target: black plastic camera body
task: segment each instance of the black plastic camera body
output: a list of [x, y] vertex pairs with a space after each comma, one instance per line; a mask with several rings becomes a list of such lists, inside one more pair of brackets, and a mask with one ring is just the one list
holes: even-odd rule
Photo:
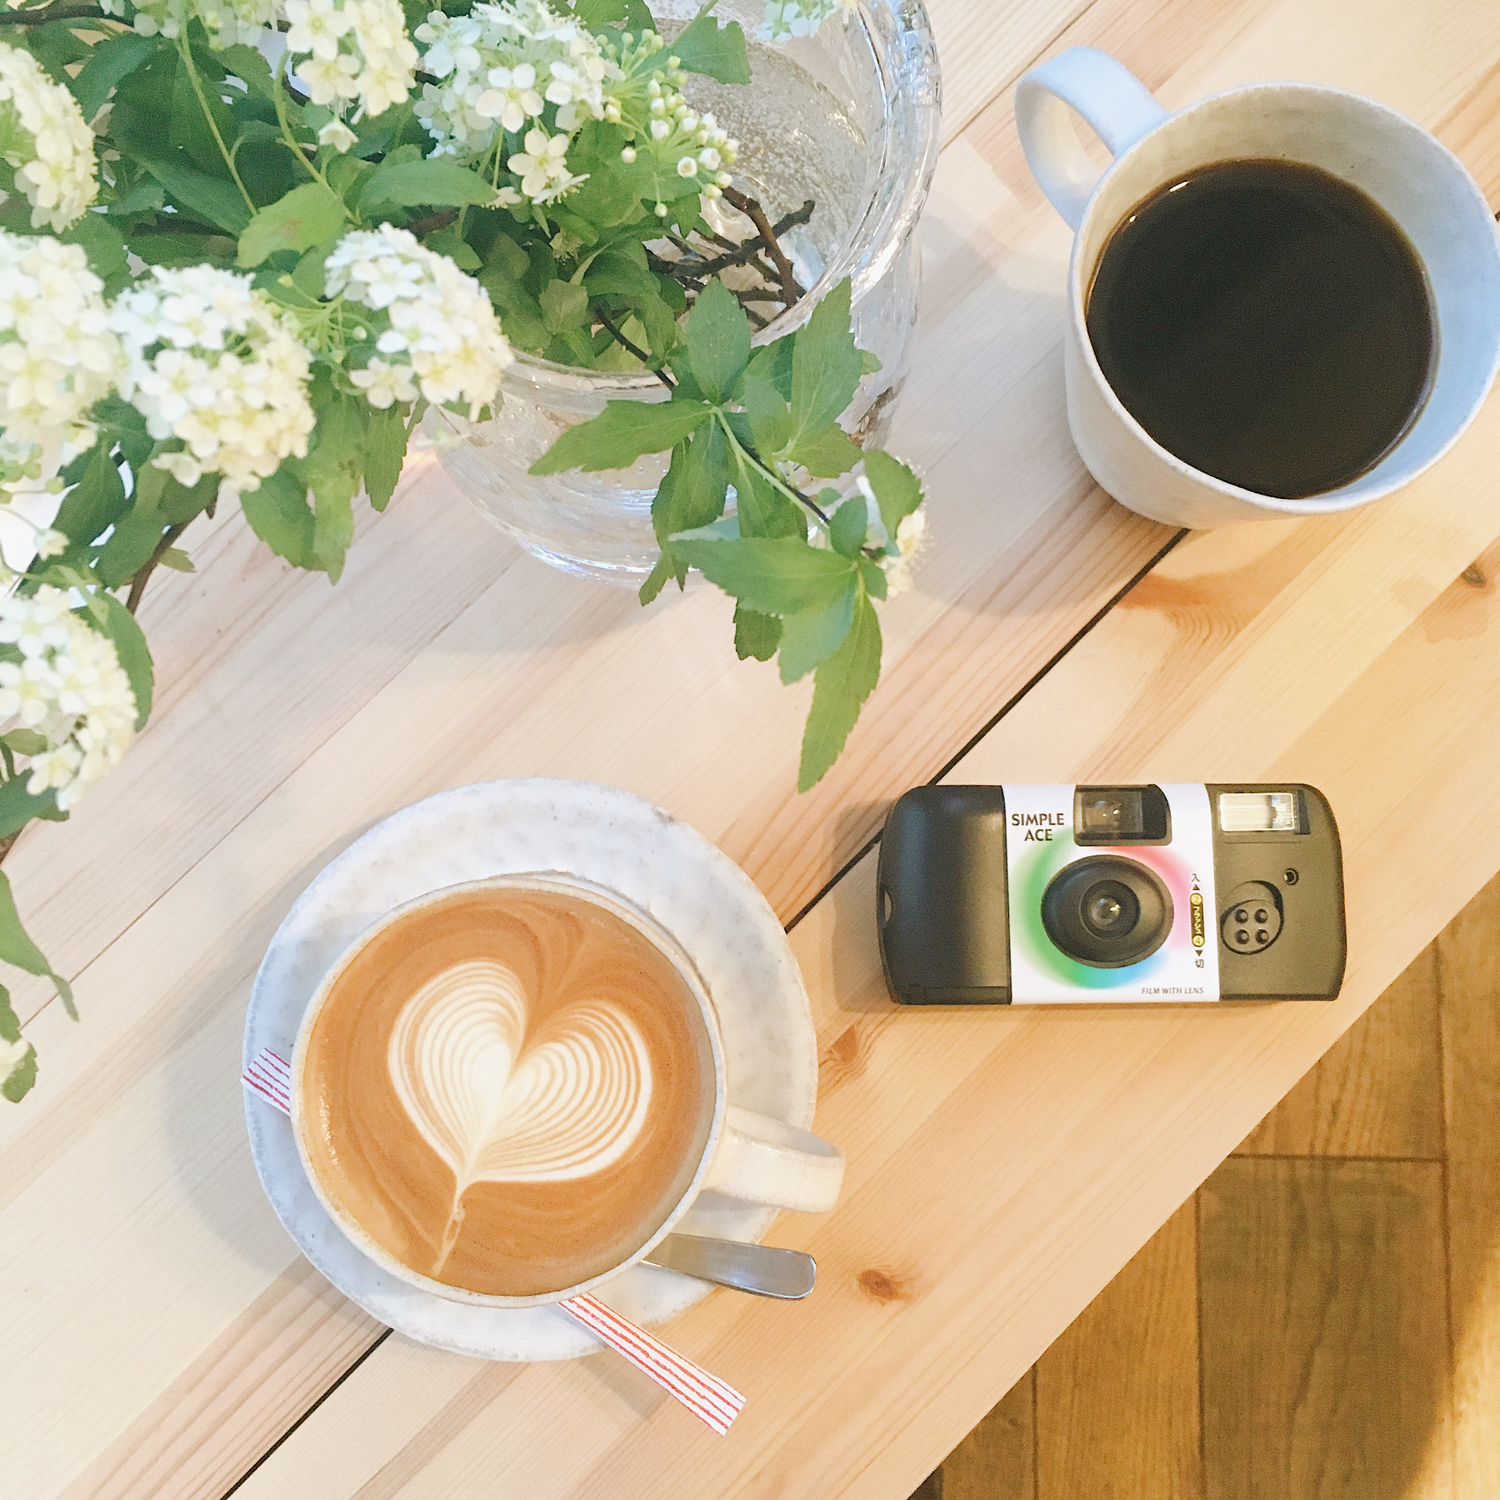
[[877, 914], [882, 961], [890, 994], [903, 1004], [1166, 1002], [1335, 998], [1342, 982], [1346, 953], [1340, 844], [1331, 808], [1316, 788], [1297, 784], [1054, 787], [924, 786], [902, 795], [887, 817], [878, 861]]

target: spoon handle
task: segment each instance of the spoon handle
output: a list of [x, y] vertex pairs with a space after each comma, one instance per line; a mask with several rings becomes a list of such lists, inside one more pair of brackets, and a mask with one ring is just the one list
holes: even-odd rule
[[744, 1397], [732, 1387], [687, 1359], [592, 1295], [585, 1292], [560, 1302], [559, 1306], [585, 1326], [589, 1331], [669, 1392], [715, 1432], [725, 1434], [744, 1404]]
[[804, 1298], [814, 1289], [817, 1265], [810, 1255], [799, 1251], [717, 1238], [670, 1234], [646, 1256], [647, 1262], [715, 1283], [764, 1296], [790, 1300]]

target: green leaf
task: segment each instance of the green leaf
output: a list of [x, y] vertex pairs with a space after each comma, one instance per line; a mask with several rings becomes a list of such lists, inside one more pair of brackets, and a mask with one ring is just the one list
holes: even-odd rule
[[174, 547], [168, 547], [158, 558], [159, 565], [178, 572], [191, 574], [196, 572], [196, 568], [188, 554], [181, 549]]
[[909, 467], [883, 450], [871, 450], [864, 454], [865, 474], [875, 495], [888, 536], [894, 542], [900, 522], [920, 506], [924, 498], [921, 483]]
[[752, 658], [761, 661], [769, 661], [781, 642], [782, 622], [779, 617], [758, 613], [737, 604], [734, 614], [735, 647], [738, 658], [743, 660]]
[[802, 539], [749, 537], [734, 541], [673, 541], [673, 552], [749, 608], [764, 613], [786, 615], [826, 605], [843, 593], [855, 569], [851, 560], [827, 549], [815, 548]]
[[160, 233], [138, 228], [130, 234], [128, 249], [149, 264], [170, 267], [194, 266], [209, 263], [227, 269], [234, 264], [236, 244], [232, 238], [211, 232], [185, 233]]
[[173, 525], [186, 524], [204, 511], [216, 499], [220, 483], [220, 475], [211, 472], [204, 475], [195, 486], [187, 487], [168, 475], [156, 496], [154, 508], [159, 510], [164, 520]]
[[0, 871], [0, 960], [31, 974], [51, 978], [70, 1017], [78, 1019], [70, 986], [51, 967], [48, 961], [24, 930], [17, 911], [8, 877]]
[[806, 791], [819, 781], [840, 754], [865, 701], [878, 681], [881, 662], [881, 631], [874, 607], [862, 591], [855, 606], [853, 622], [840, 648], [817, 667], [813, 701], [804, 734], [798, 784], [799, 791]]
[[578, 0], [573, 13], [589, 31], [596, 34], [608, 27], [615, 26], [634, 31], [653, 29], [655, 24], [649, 10], [642, 0]]
[[315, 497], [312, 551], [317, 563], [328, 575], [331, 582], [337, 582], [343, 570], [347, 550], [353, 538], [354, 526], [352, 507], [352, 492], [334, 491], [316, 491]]
[[736, 510], [742, 535], [749, 537], [795, 537], [805, 540], [807, 535], [806, 515], [799, 505], [781, 492], [747, 454], [737, 447], [733, 477], [736, 493]]
[[583, 286], [555, 279], [543, 288], [538, 301], [546, 327], [550, 333], [556, 334], [570, 327], [583, 327], [588, 320], [588, 294]]
[[143, 497], [138, 494], [136, 507], [120, 519], [102, 550], [96, 564], [96, 572], [107, 587], [114, 588], [139, 571], [149, 560], [168, 524], [155, 507], [138, 503]]
[[653, 404], [634, 401], [611, 401], [596, 418], [568, 429], [528, 471], [535, 476], [559, 473], [574, 468], [592, 471], [626, 468], [644, 454], [668, 450], [708, 420], [713, 410], [708, 404], [687, 399]]
[[786, 399], [769, 379], [748, 374], [740, 383], [737, 395], [749, 422], [755, 447], [762, 456], [772, 460], [781, 455], [792, 435], [791, 409]]
[[146, 639], [138, 624], [122, 602], [111, 593], [103, 592], [96, 596], [103, 600], [107, 613], [104, 632], [114, 644], [119, 661], [129, 680], [136, 705], [135, 729], [139, 732], [145, 727], [152, 707], [154, 684], [153, 662]]
[[795, 442], [834, 423], [850, 404], [860, 379], [861, 360], [850, 329], [850, 281], [846, 278], [822, 299], [803, 328], [796, 333], [792, 361], [791, 402]]
[[665, 547], [658, 557], [651, 572], [641, 586], [638, 596], [642, 606], [649, 605], [659, 594], [667, 581], [674, 576], [674, 565]]
[[211, 176], [178, 160], [138, 155], [137, 159], [142, 167], [153, 176], [177, 203], [195, 215], [237, 237], [250, 222], [250, 211], [236, 188], [229, 181]]
[[462, 271], [471, 272], [479, 269], [483, 263], [477, 252], [461, 235], [455, 222], [435, 234], [428, 236], [424, 242], [428, 248], [451, 259]]
[[801, 436], [787, 448], [783, 455], [789, 461], [803, 465], [811, 475], [818, 477], [830, 477], [843, 474], [857, 465], [861, 457], [861, 450], [836, 422]]
[[862, 596], [858, 573], [851, 573], [843, 593], [825, 606], [788, 615], [783, 618], [779, 662], [781, 680], [785, 685], [797, 681], [839, 649], [852, 627], [857, 602]]
[[789, 334], [757, 349], [751, 359], [743, 378], [744, 386], [753, 381], [765, 381], [789, 401], [792, 393], [793, 367], [796, 334]]
[[489, 204], [495, 197], [495, 189], [476, 173], [455, 163], [434, 159], [393, 162], [387, 160], [365, 179], [358, 201], [358, 212], [367, 220], [380, 208], [388, 206], [460, 206]]
[[364, 485], [372, 506], [378, 512], [385, 509], [398, 483], [405, 457], [408, 439], [405, 420], [401, 408], [394, 406], [381, 410], [373, 410], [369, 419], [364, 455]]
[[688, 358], [694, 377], [707, 399], [714, 402], [722, 402], [734, 387], [750, 358], [751, 334], [749, 321], [732, 293], [717, 281], [712, 281], [698, 297], [687, 321], [686, 333]]
[[106, 438], [99, 441], [89, 455], [87, 465], [79, 482], [65, 495], [53, 524], [76, 544], [89, 544], [123, 515], [130, 505], [117, 464], [110, 454], [111, 442]]
[[35, 797], [26, 789], [30, 773], [24, 771], [0, 784], [0, 838], [6, 838], [18, 832], [31, 821], [38, 818], [50, 821], [65, 821], [68, 815], [56, 808], [56, 790], [51, 788]]
[[737, 21], [722, 25], [705, 9], [668, 45], [670, 53], [678, 57], [684, 70], [712, 77], [725, 84], [747, 84], [751, 77], [744, 33]]
[[86, 121], [91, 121], [121, 80], [146, 61], [162, 44], [155, 39], [128, 31], [100, 42], [93, 47], [83, 68], [69, 84]]
[[274, 101], [276, 96], [273, 78], [268, 61], [258, 48], [241, 43], [215, 49], [221, 61], [228, 70], [243, 81], [251, 92], [268, 101]]
[[256, 267], [278, 250], [306, 251], [333, 238], [346, 222], [346, 212], [342, 201], [321, 182], [307, 182], [295, 188], [254, 215], [240, 236], [236, 264], [243, 269]]
[[40, 753], [46, 749], [48, 742], [45, 737], [35, 730], [24, 728], [18, 728], [10, 731], [0, 738], [13, 753], [30, 756]]
[[868, 528], [868, 509], [863, 495], [855, 491], [831, 513], [829, 538], [834, 550], [851, 559], [857, 557], [864, 544]]
[[314, 514], [307, 501], [305, 484], [283, 468], [261, 482], [257, 490], [244, 492], [241, 497], [241, 506], [253, 530], [275, 553], [298, 567], [316, 567], [313, 557]]
[[[11, 1102], [19, 1102], [34, 1084], [37, 1070], [35, 1046], [29, 1046], [24, 1055], [0, 1083], [0, 1092]], [[0, 1038], [12, 1043], [22, 1041], [20, 1021], [14, 1010], [7, 990], [0, 985]]]
[[659, 519], [653, 506], [653, 521], [658, 527], [658, 538], [707, 526], [722, 516], [726, 500], [728, 477], [727, 439], [719, 423], [712, 423], [693, 434], [687, 442], [677, 480], [671, 492], [671, 505]]
[[875, 561], [868, 557], [861, 557], [858, 561], [859, 570], [864, 581], [867, 593], [873, 598], [884, 600], [888, 593], [888, 582], [884, 569]]

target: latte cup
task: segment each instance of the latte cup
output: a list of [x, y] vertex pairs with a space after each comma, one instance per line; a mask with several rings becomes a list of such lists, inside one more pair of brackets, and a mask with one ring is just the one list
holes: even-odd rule
[[[1018, 82], [1015, 105], [1019, 135], [1029, 166], [1052, 205], [1075, 231], [1068, 276], [1065, 375], [1069, 428], [1084, 463], [1102, 488], [1127, 507], [1156, 521], [1197, 528], [1258, 519], [1335, 512], [1367, 504], [1406, 486], [1447, 451], [1478, 412], [1500, 364], [1500, 241], [1493, 213], [1463, 164], [1433, 136], [1385, 105], [1338, 89], [1291, 82], [1248, 85], [1216, 94], [1169, 113], [1119, 61], [1093, 48], [1072, 48], [1025, 74]], [[1418, 414], [1381, 460], [1347, 484], [1305, 498], [1285, 499], [1259, 494], [1198, 471], [1155, 441], [1127, 410], [1102, 373], [1086, 327], [1087, 301], [1095, 270], [1112, 232], [1133, 208], [1179, 177], [1215, 163], [1246, 159], [1283, 160], [1317, 167], [1365, 192], [1396, 222], [1417, 252], [1428, 283], [1436, 336], [1428, 393]], [[1085, 119], [1114, 157], [1101, 174], [1086, 155], [1068, 111]]]
[[[486, 1307], [517, 1308], [555, 1303], [593, 1288], [643, 1259], [678, 1223], [705, 1191], [746, 1203], [805, 1212], [823, 1212], [833, 1207], [841, 1186], [844, 1162], [840, 1151], [816, 1135], [730, 1103], [723, 1044], [711, 998], [691, 959], [666, 929], [616, 893], [574, 876], [539, 872], [490, 879], [436, 890], [392, 910], [365, 932], [338, 960], [320, 985], [302, 1019], [292, 1058], [291, 1119], [299, 1156], [316, 1195], [339, 1229], [372, 1261], [402, 1281], [445, 1299]], [[585, 901], [624, 922], [667, 959], [690, 993], [711, 1065], [712, 1116], [688, 1186], [641, 1241], [601, 1272], [559, 1289], [523, 1296], [486, 1294], [427, 1277], [390, 1253], [324, 1186], [311, 1158], [310, 1137], [317, 1123], [308, 1119], [304, 1090], [310, 1038], [341, 975], [370, 944], [395, 923], [457, 895], [490, 891], [551, 894]]]

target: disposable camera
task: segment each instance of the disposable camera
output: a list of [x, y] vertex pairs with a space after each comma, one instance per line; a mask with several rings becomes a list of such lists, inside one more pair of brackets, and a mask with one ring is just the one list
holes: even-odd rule
[[924, 786], [907, 792], [893, 806], [883, 831], [878, 869], [877, 916], [883, 967], [892, 996], [904, 1004], [1172, 1003], [1280, 999], [1331, 1000], [1340, 990], [1346, 954], [1341, 853], [1334, 817], [1323, 795], [1308, 785], [1149, 784], [1123, 785]]

